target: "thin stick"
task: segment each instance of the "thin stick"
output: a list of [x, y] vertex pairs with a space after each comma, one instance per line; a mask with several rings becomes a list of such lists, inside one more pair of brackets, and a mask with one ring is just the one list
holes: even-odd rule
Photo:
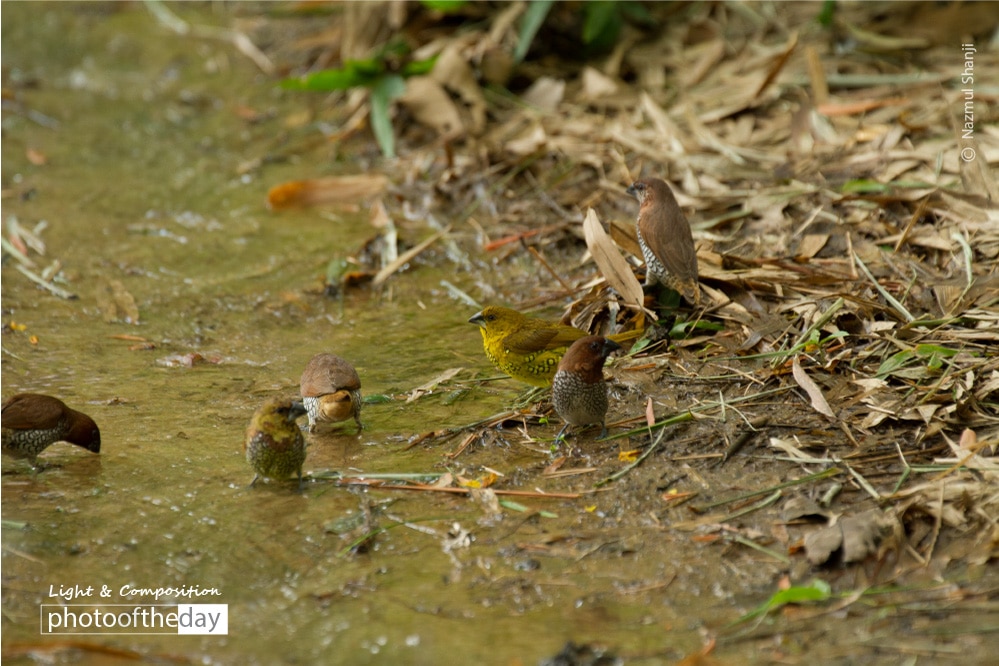
[[60, 288], [39, 276], [21, 264], [14, 264], [16, 269], [27, 277], [32, 281], [59, 297], [68, 300], [74, 300], [78, 298], [76, 294]]
[[564, 281], [561, 277], [552, 267], [540, 252], [533, 246], [527, 245], [522, 238], [521, 241], [522, 244], [547, 270], [560, 284], [567, 293], [574, 293], [575, 290]]
[[907, 322], [912, 322], [916, 319], [912, 314], [881, 285], [877, 281], [866, 266], [857, 253], [853, 254], [856, 264], [862, 271], [882, 297], [890, 304], [905, 318]]
[[[439, 487], [423, 485], [397, 485], [385, 483], [354, 483], [351, 479], [345, 478], [339, 481], [339, 485], [364, 485], [375, 489], [420, 491], [427, 492], [439, 492], [451, 494], [470, 494], [473, 489], [449, 487]], [[524, 491], [496, 489], [492, 491], [498, 496], [508, 496], [541, 499], [577, 499], [581, 497], [581, 493], [544, 493], [533, 491]]]
[[[665, 430], [660, 430], [659, 435], [644, 453], [632, 463], [593, 485], [597, 488], [617, 480], [625, 475], [638, 466], [658, 448], [665, 436]], [[688, 412], [684, 416], [693, 417], [689, 412]]]
[[694, 507], [695, 511], [702, 512], [715, 507], [755, 497], [786, 488], [804, 484], [825, 479], [843, 473], [839, 468], [831, 467], [831, 468], [794, 480], [788, 481], [778, 485], [746, 493], [730, 498]]

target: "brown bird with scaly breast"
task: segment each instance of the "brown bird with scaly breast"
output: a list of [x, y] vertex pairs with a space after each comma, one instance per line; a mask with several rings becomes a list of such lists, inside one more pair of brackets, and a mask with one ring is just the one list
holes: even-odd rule
[[[518, 380], [537, 387], [550, 387], [559, 362], [571, 344], [588, 335], [585, 331], [559, 323], [530, 317], [512, 309], [498, 306], [489, 306], [472, 316], [468, 321], [479, 326], [485, 353], [492, 364], [500, 371]], [[620, 342], [636, 338], [641, 332], [632, 331], [608, 336], [612, 340]]]
[[700, 305], [697, 258], [690, 226], [667, 183], [661, 179], [653, 178], [634, 182], [626, 191], [639, 201], [640, 209], [637, 221], [637, 236], [646, 264], [646, 275], [645, 286], [650, 287], [659, 283], [680, 293], [687, 301], [696, 306]]
[[599, 423], [602, 427], [601, 438], [607, 434], [605, 419], [608, 406], [607, 386], [603, 374], [603, 366], [610, 353], [621, 348], [616, 342], [601, 336], [587, 336], [578, 340], [571, 345], [559, 365], [553, 380], [552, 401], [555, 410], [566, 423], [555, 439], [560, 439], [570, 426], [582, 426]]
[[286, 398], [270, 398], [254, 414], [246, 433], [244, 448], [247, 460], [255, 471], [255, 475], [249, 486], [253, 486], [260, 476], [276, 479], [284, 479], [297, 474], [300, 491], [302, 487], [302, 467], [306, 458], [306, 442], [296, 422], [297, 418], [307, 413], [304, 405]]
[[67, 407], [60, 399], [41, 394], [21, 393], [13, 396], [3, 403], [0, 430], [2, 441], [2, 452], [18, 458], [27, 459], [33, 464], [40, 453], [54, 442], [65, 441], [74, 444], [95, 453], [100, 453], [101, 442], [99, 428], [90, 416]]
[[319, 422], [339, 422], [353, 417], [359, 430], [363, 429], [360, 414], [362, 404], [360, 378], [352, 365], [341, 357], [328, 353], [321, 353], [314, 356], [307, 364], [300, 381], [300, 390], [309, 418], [309, 433], [314, 432]]

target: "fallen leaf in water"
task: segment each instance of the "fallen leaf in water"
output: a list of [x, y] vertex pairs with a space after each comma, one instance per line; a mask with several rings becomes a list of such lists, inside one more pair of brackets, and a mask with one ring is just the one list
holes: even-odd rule
[[382, 194], [388, 186], [389, 182], [388, 178], [381, 174], [362, 174], [347, 176], [336, 176], [287, 182], [274, 186], [268, 193], [267, 204], [272, 211], [298, 207], [306, 207], [330, 204], [342, 204], [357, 203], [365, 199]]
[[36, 166], [44, 166], [47, 162], [47, 156], [39, 150], [29, 147], [25, 151], [26, 159], [32, 164]]
[[900, 527], [897, 518], [891, 513], [886, 513], [878, 509], [872, 509], [857, 515], [844, 517], [836, 523], [805, 536], [805, 546], [806, 556], [813, 565], [825, 564], [834, 559], [838, 562], [845, 564], [861, 561], [872, 555], [878, 555], [890, 536]]

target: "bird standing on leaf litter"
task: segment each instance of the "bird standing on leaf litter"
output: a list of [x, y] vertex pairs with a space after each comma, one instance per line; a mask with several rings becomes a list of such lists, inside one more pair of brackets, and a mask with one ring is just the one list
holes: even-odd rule
[[[579, 329], [558, 323], [530, 317], [511, 309], [498, 306], [489, 306], [472, 316], [468, 321], [479, 326], [485, 352], [489, 360], [497, 369], [513, 378], [531, 385], [542, 388], [551, 386], [559, 362], [571, 344], [589, 334]], [[612, 340], [621, 342], [636, 338], [639, 332], [633, 331], [607, 336]]]
[[296, 422], [297, 418], [307, 413], [304, 405], [286, 398], [270, 398], [254, 414], [246, 433], [244, 448], [247, 460], [256, 472], [250, 486], [254, 485], [260, 476], [281, 480], [297, 474], [300, 491], [302, 487], [302, 467], [306, 458], [306, 442]]
[[0, 428], [3, 453], [35, 463], [35, 459], [42, 451], [55, 442], [64, 441], [74, 444], [94, 453], [100, 453], [101, 442], [99, 428], [90, 416], [70, 408], [57, 398], [41, 394], [21, 393], [13, 396], [3, 403]]
[[626, 191], [639, 201], [640, 207], [637, 223], [637, 236], [646, 265], [646, 275], [645, 286], [650, 287], [659, 283], [680, 293], [687, 301], [696, 306], [700, 306], [700, 292], [698, 286], [697, 257], [690, 226], [667, 183], [661, 179], [653, 178], [634, 182]]
[[588, 336], [579, 339], [571, 345], [559, 364], [553, 382], [552, 403], [556, 411], [566, 423], [555, 439], [560, 439], [570, 426], [582, 426], [599, 423], [602, 427], [601, 438], [607, 434], [605, 419], [608, 406], [607, 386], [603, 374], [603, 366], [609, 354], [621, 348], [616, 342], [601, 336]]
[[328, 353], [321, 353], [314, 356], [307, 364], [300, 381], [300, 390], [309, 418], [309, 433], [314, 432], [319, 422], [339, 422], [353, 417], [360, 431], [363, 427], [360, 418], [361, 405], [361, 384], [359, 376], [353, 366], [341, 357]]

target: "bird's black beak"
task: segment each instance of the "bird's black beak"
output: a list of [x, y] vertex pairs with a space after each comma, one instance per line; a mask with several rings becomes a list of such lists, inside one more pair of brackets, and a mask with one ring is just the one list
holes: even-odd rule
[[293, 422], [300, 417], [307, 414], [307, 410], [302, 401], [292, 400], [289, 412], [288, 420]]
[[632, 196], [637, 198], [638, 194], [636, 189], [635, 188], [633, 183], [632, 185], [628, 186], [626, 190], [626, 193]]
[[605, 338], [603, 346], [603, 352], [605, 357], [614, 351], [621, 349], [621, 345], [614, 341], [610, 339]]
[[485, 320], [483, 316], [481, 311], [480, 311], [467, 320], [468, 322], [476, 325], [480, 327], [485, 328]]

